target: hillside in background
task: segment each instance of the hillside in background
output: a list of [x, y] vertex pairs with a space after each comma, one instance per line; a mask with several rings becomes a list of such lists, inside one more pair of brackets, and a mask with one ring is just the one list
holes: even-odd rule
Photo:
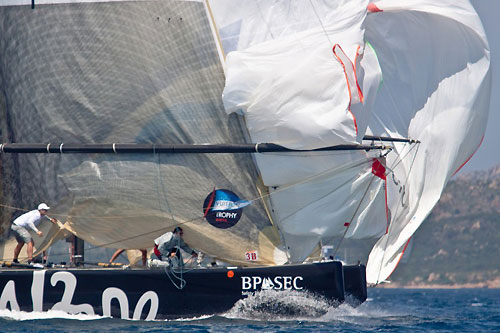
[[486, 171], [468, 173], [455, 177], [448, 185], [438, 204], [414, 236], [410, 255], [405, 263], [401, 263], [390, 278], [393, 286], [437, 286], [435, 285], [474, 287], [489, 287], [500, 288], [500, 165], [490, 170]]

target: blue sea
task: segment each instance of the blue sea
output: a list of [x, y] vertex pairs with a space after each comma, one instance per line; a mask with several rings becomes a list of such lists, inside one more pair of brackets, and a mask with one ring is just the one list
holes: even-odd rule
[[307, 309], [302, 317], [288, 317], [282, 314], [276, 314], [271, 311], [266, 312], [265, 307], [255, 307], [250, 304], [240, 303], [231, 310], [221, 315], [165, 321], [137, 321], [81, 315], [69, 315], [57, 312], [35, 313], [0, 310], [0, 331], [5, 332], [187, 332], [333, 332], [488, 332], [500, 332], [500, 289], [389, 289], [371, 288], [369, 292], [369, 298], [365, 303], [355, 308], [345, 305], [334, 308], [312, 299], [287, 297], [288, 306]]

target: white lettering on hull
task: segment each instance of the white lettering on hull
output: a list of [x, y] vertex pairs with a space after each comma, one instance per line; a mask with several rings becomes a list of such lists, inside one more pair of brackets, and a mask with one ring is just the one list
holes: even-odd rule
[[259, 276], [255, 276], [251, 277], [247, 276], [242, 276], [242, 291], [255, 290], [271, 290], [269, 289], [278, 290], [302, 290], [303, 286], [298, 285], [300, 281], [303, 281], [303, 277], [299, 276], [294, 277], [290, 276], [277, 276], [272, 279], [268, 277], [263, 278]]
[[[77, 284], [77, 279], [75, 275], [70, 272], [56, 272], [51, 277], [50, 283], [54, 287], [60, 282], [64, 283], [64, 290], [60, 301], [55, 304], [51, 309], [64, 311], [71, 314], [84, 313], [90, 315], [96, 314], [91, 304], [72, 304], [73, 297]], [[111, 303], [112, 299], [116, 298], [120, 305], [121, 319], [129, 319], [129, 303], [125, 292], [118, 288], [110, 287], [103, 291], [102, 296], [102, 307], [104, 316], [111, 316]], [[139, 320], [146, 304], [149, 300], [150, 304], [149, 311], [145, 319], [148, 320], [154, 320], [158, 312], [159, 304], [159, 296], [153, 291], [147, 291], [140, 297], [134, 310], [132, 319]], [[31, 292], [33, 307], [33, 311], [43, 311], [44, 286], [46, 271], [33, 271], [33, 276]], [[8, 309], [8, 304], [10, 304], [10, 309], [20, 311], [16, 296], [14, 280], [10, 280], [5, 285], [0, 298], [0, 309]]]
[[127, 297], [125, 293], [121, 289], [113, 287], [108, 287], [110, 288], [105, 289], [102, 295], [103, 316], [107, 316], [111, 317], [111, 300], [115, 297], [118, 301], [120, 306], [121, 314], [121, 319], [129, 319], [129, 306]]
[[7, 307], [7, 303], [11, 304], [10, 305], [11, 310], [15, 310], [19, 311], [20, 309], [16, 298], [15, 287], [15, 283], [13, 280], [9, 280], [11, 281], [8, 281], [4, 288], [0, 297], [0, 309], [8, 309]]
[[146, 318], [144, 319], [149, 320], [154, 320], [158, 311], [159, 301], [158, 295], [154, 292], [153, 291], [149, 291], [145, 293], [144, 293], [139, 300], [135, 308], [133, 315], [133, 319], [136, 320], [140, 320], [141, 315], [144, 307], [147, 302], [150, 301], [151, 303], [150, 309], [148, 314]]
[[76, 289], [77, 281], [76, 277], [70, 272], [55, 272], [51, 277], [50, 281], [52, 286], [56, 286], [58, 282], [63, 282], [65, 285], [63, 295], [60, 302], [56, 303], [50, 310], [61, 310], [72, 314], [83, 313], [90, 315], [95, 315], [93, 308], [90, 304], [85, 304], [75, 305], [71, 304], [75, 289]]
[[42, 271], [34, 271], [33, 274], [33, 280], [32, 285], [31, 292], [33, 307], [33, 311], [42, 312], [43, 310], [43, 301], [44, 289], [43, 289], [45, 277], [45, 270], [40, 270]]

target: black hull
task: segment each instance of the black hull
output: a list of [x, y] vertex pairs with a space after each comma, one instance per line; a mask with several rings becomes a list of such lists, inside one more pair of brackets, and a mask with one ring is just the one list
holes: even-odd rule
[[[71, 313], [85, 313], [131, 319], [160, 319], [197, 316], [221, 313], [231, 309], [236, 302], [259, 290], [265, 289], [305, 291], [323, 297], [335, 305], [344, 301], [346, 292], [344, 285], [348, 286], [347, 293], [354, 296], [358, 304], [366, 300], [366, 284], [364, 278], [364, 266], [343, 266], [340, 262], [320, 263], [257, 268], [215, 268], [186, 271], [181, 275], [186, 285], [181, 289], [180, 280], [171, 277], [178, 286], [174, 285], [164, 269], [152, 270], [86, 269], [76, 269], [18, 270], [8, 269], [0, 271], [0, 309], [18, 309], [24, 311], [36, 311], [61, 310]], [[344, 270], [352, 281], [344, 283]]]

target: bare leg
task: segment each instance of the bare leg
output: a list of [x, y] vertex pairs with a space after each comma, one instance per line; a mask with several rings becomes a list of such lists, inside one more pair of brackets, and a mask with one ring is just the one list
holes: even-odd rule
[[18, 243], [15, 248], [14, 251], [14, 258], [12, 259], [17, 260], [19, 256], [21, 250], [24, 245], [24, 242], [18, 242]]
[[34, 242], [32, 239], [27, 245], [27, 249], [28, 261], [32, 261]]
[[126, 250], [124, 249], [118, 249], [112, 256], [110, 260], [108, 261], [111, 263], [122, 253]]
[[142, 262], [143, 266], [146, 266], [147, 256], [147, 250], [143, 249], [139, 250], [142, 252]]

